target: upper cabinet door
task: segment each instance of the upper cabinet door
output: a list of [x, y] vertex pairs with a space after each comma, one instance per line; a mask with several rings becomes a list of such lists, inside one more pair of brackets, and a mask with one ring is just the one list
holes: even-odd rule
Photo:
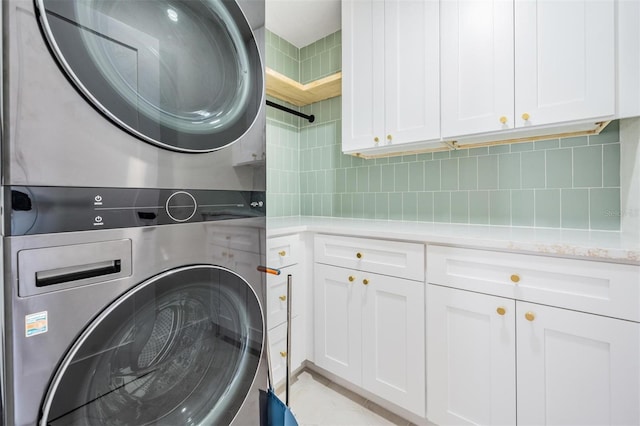
[[385, 142], [393, 144], [438, 139], [440, 135], [439, 58], [439, 2], [432, 0], [385, 0], [385, 56], [384, 60], [385, 80]]
[[375, 137], [381, 142], [384, 131], [384, 2], [372, 0], [350, 0], [342, 2], [343, 66], [343, 86], [342, 90], [343, 114], [343, 134], [344, 150], [352, 150], [373, 147]]
[[442, 0], [441, 5], [441, 79], [442, 137], [446, 139], [455, 136], [497, 131], [514, 127], [514, 88], [513, 2], [509, 0]]
[[516, 100], [515, 104], [516, 126], [539, 125], [600, 117], [612, 116], [615, 112], [615, 55], [614, 0], [515, 0], [515, 74]]

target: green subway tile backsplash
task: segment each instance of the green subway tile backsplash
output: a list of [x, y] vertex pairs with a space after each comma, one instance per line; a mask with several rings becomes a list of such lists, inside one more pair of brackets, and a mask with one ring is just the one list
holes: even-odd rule
[[594, 146], [576, 147], [573, 151], [573, 187], [602, 187], [602, 151], [603, 147], [599, 145]]
[[568, 149], [546, 150], [546, 180], [548, 188], [572, 188], [572, 169], [573, 165], [572, 158], [573, 149]]
[[[445, 151], [368, 160], [341, 154], [341, 98], [337, 97], [300, 108], [288, 106], [317, 117], [313, 123], [267, 107], [267, 195], [269, 216], [310, 215], [393, 220], [585, 229], [618, 230], [620, 225], [620, 151], [618, 122], [612, 122], [599, 135], [537, 141], [453, 151]], [[300, 50], [271, 32], [267, 38], [267, 66], [304, 83], [340, 71], [341, 32], [337, 32]]]
[[451, 223], [469, 223], [469, 191], [456, 191], [451, 193]]
[[528, 189], [526, 190], [515, 190], [511, 192], [511, 217], [513, 226], [534, 226], [535, 224], [534, 210], [535, 206], [535, 202], [534, 191]]
[[489, 191], [471, 191], [469, 194], [469, 214], [471, 223], [480, 224], [489, 224]]
[[520, 161], [521, 153], [513, 153], [511, 154], [503, 154], [498, 156], [499, 160], [498, 163], [499, 189], [519, 189], [521, 186], [520, 174], [521, 166]]
[[589, 207], [590, 229], [614, 230], [618, 230], [620, 226], [620, 218], [621, 214], [620, 205], [620, 192], [619, 188], [590, 188]]
[[489, 191], [489, 223], [492, 225], [511, 225], [511, 192], [507, 190]]
[[561, 228], [571, 228], [582, 229], [589, 228], [589, 194], [587, 189], [561, 189]]
[[547, 227], [556, 228], [560, 227], [561, 221], [560, 189], [541, 189], [539, 190], [535, 190], [535, 225], [541, 227]]
[[477, 182], [478, 166], [477, 157], [468, 157], [466, 158], [461, 158], [459, 161], [459, 186], [461, 190], [477, 190]]
[[545, 151], [538, 151], [523, 152], [521, 155], [521, 184], [522, 188], [544, 188], [546, 180], [545, 171]]

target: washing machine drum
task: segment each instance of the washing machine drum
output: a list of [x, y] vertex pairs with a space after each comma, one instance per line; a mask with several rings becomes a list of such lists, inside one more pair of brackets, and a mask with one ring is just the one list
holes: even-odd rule
[[242, 406], [256, 376], [262, 350], [263, 326], [261, 307], [255, 294], [247, 282], [229, 270], [207, 265], [196, 265], [173, 270], [150, 279], [119, 298], [94, 320], [71, 347], [54, 376], [44, 401], [40, 425], [197, 425], [230, 424]]
[[40, 23], [51, 50], [64, 71], [83, 96], [105, 115], [127, 131], [146, 141], [168, 149], [189, 152], [207, 152], [221, 148], [239, 139], [253, 124], [260, 109], [264, 85], [262, 66], [255, 38], [240, 6], [234, 0], [36, 0]]

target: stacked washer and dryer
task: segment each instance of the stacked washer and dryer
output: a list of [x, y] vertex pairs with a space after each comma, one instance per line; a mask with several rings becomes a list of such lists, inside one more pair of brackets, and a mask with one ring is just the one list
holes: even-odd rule
[[6, 0], [2, 2], [2, 279], [2, 417], [4, 425], [259, 425], [259, 388], [266, 388], [262, 277], [256, 270], [265, 254], [265, 167], [233, 167], [233, 147], [264, 143], [265, 131], [263, 67], [261, 57], [264, 51], [264, 0]]

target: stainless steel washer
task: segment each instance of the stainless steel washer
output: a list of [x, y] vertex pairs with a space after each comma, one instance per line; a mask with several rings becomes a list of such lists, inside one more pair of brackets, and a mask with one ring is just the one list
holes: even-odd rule
[[[265, 261], [263, 192], [235, 191], [27, 187], [5, 187], [6, 214], [3, 263], [4, 272], [3, 317], [4, 374], [2, 390], [5, 425], [256, 425], [260, 423], [259, 390], [266, 388], [265, 331], [262, 308], [264, 277], [256, 268]], [[179, 223], [182, 217], [189, 217], [189, 223]]]

